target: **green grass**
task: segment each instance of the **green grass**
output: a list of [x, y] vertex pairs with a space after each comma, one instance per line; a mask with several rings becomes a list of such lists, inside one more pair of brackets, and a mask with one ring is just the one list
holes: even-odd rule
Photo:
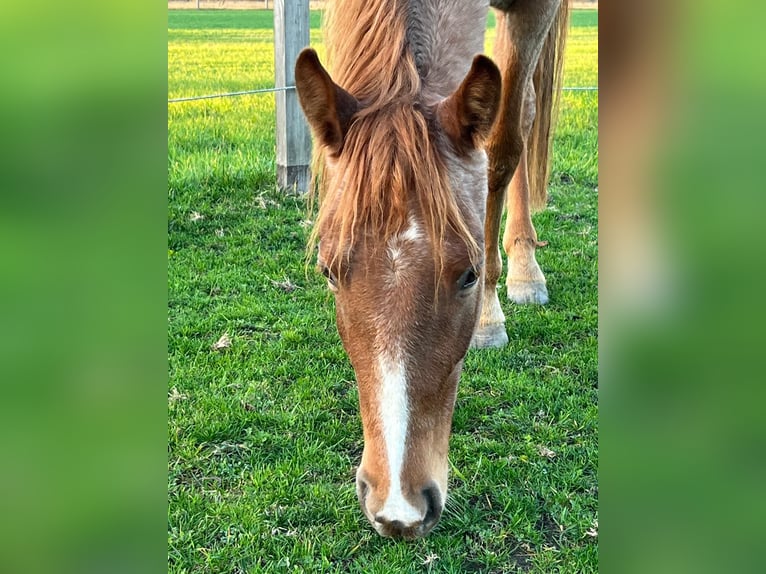
[[[439, 526], [425, 539], [410, 543], [379, 538], [365, 521], [355, 499], [353, 479], [363, 446], [354, 375], [337, 335], [332, 301], [320, 276], [303, 268], [307, 210], [302, 199], [279, 194], [275, 184], [274, 97], [261, 95], [168, 105], [168, 279], [169, 285], [168, 572], [514, 572], [596, 572], [597, 540], [589, 534], [597, 515], [597, 93], [565, 93], [556, 140], [549, 209], [535, 217], [539, 238], [550, 242], [537, 256], [547, 276], [552, 301], [544, 307], [516, 307], [504, 301], [511, 344], [501, 350], [469, 351], [459, 389], [451, 442], [450, 502]], [[271, 11], [172, 11], [168, 13], [169, 97], [273, 86]], [[564, 85], [595, 85], [597, 78], [597, 13], [574, 12]], [[217, 352], [210, 348], [227, 331], [232, 346]], [[541, 446], [556, 452], [552, 459], [541, 455]], [[311, 42], [321, 41], [316, 27]]]

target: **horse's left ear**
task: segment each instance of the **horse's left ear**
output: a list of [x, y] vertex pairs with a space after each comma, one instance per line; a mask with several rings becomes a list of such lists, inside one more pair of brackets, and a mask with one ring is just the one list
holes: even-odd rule
[[316, 139], [334, 154], [340, 153], [344, 138], [353, 116], [359, 108], [358, 101], [334, 82], [321, 64], [316, 52], [308, 47], [300, 53], [295, 65], [295, 74], [296, 86], [300, 103]]
[[500, 107], [501, 85], [501, 75], [496, 65], [487, 57], [479, 55], [474, 58], [471, 68], [459, 87], [454, 93], [437, 105], [437, 117], [442, 127], [459, 150], [479, 148], [489, 135]]

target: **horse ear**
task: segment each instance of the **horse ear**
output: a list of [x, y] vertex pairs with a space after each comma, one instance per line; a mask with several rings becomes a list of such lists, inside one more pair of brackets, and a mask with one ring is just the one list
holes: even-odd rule
[[501, 85], [501, 75], [495, 64], [487, 57], [479, 55], [474, 58], [471, 68], [459, 87], [454, 93], [437, 105], [437, 117], [442, 127], [459, 150], [477, 149], [489, 135], [500, 107]]
[[295, 77], [299, 100], [302, 108], [315, 137], [334, 154], [339, 153], [353, 116], [359, 108], [359, 103], [354, 97], [335, 84], [320, 62], [315, 50], [308, 48], [302, 51], [297, 59], [295, 67]]

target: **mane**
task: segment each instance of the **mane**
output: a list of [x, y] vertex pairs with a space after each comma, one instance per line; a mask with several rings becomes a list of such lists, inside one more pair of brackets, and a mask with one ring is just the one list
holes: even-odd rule
[[[451, 186], [440, 147], [448, 145], [437, 131], [428, 106], [422, 102], [422, 84], [407, 36], [407, 0], [338, 0], [330, 4], [325, 18], [324, 27], [330, 73], [334, 81], [360, 101], [360, 110], [355, 114], [339, 154], [331, 159], [337, 187], [329, 191], [325, 177], [326, 152], [322, 148], [315, 150], [313, 169], [317, 185], [319, 208], [309, 243], [310, 254], [319, 242], [319, 230], [330, 227], [337, 235], [337, 241], [332, 244], [332, 262], [343, 264], [360, 238], [385, 242], [404, 228], [410, 208], [417, 205], [432, 244], [437, 274], [442, 272], [446, 231], [451, 228], [464, 242], [472, 262], [479, 258], [481, 250], [468, 229]], [[331, 191], [340, 195], [329, 202], [327, 195]]]
[[379, 108], [399, 98], [418, 98], [421, 87], [421, 80], [407, 41], [407, 0], [338, 0], [328, 3], [323, 25], [330, 74], [336, 82], [368, 107]]

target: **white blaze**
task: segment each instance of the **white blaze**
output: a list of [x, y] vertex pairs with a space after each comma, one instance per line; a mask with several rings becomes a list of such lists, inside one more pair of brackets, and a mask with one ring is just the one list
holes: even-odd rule
[[408, 219], [408, 226], [400, 235], [400, 239], [404, 241], [408, 241], [417, 242], [423, 238], [420, 227], [418, 223], [411, 215]]
[[[407, 382], [404, 356], [400, 349], [400, 333], [392, 333], [387, 323], [391, 318], [383, 315], [379, 317], [378, 338], [378, 369], [381, 380], [379, 395], [379, 412], [384, 437], [390, 483], [388, 495], [378, 515], [389, 521], [397, 520], [408, 526], [423, 519], [422, 513], [407, 501], [402, 491], [401, 476], [405, 454], [409, 416], [409, 402], [407, 392]], [[401, 268], [407, 268], [408, 262], [404, 260], [407, 254], [408, 243], [419, 241], [423, 237], [418, 223], [410, 216], [408, 227], [390, 241], [388, 248], [390, 259]], [[395, 273], [389, 288], [396, 289], [396, 284], [402, 277]]]
[[404, 459], [409, 417], [409, 409], [405, 369], [401, 361], [392, 359], [385, 352], [377, 359], [381, 375], [381, 383], [379, 399], [379, 406], [387, 457], [390, 482], [388, 496], [383, 507], [378, 514], [389, 521], [397, 520], [407, 525], [420, 521], [423, 515], [407, 501], [403, 494], [401, 484], [401, 475]]
[[417, 245], [413, 246], [412, 243], [417, 244], [424, 238], [420, 226], [413, 216], [408, 217], [408, 226], [399, 234], [391, 238], [389, 241], [387, 250], [390, 261], [399, 268], [403, 267], [407, 262], [405, 256], [412, 252], [413, 248], [420, 249]]

